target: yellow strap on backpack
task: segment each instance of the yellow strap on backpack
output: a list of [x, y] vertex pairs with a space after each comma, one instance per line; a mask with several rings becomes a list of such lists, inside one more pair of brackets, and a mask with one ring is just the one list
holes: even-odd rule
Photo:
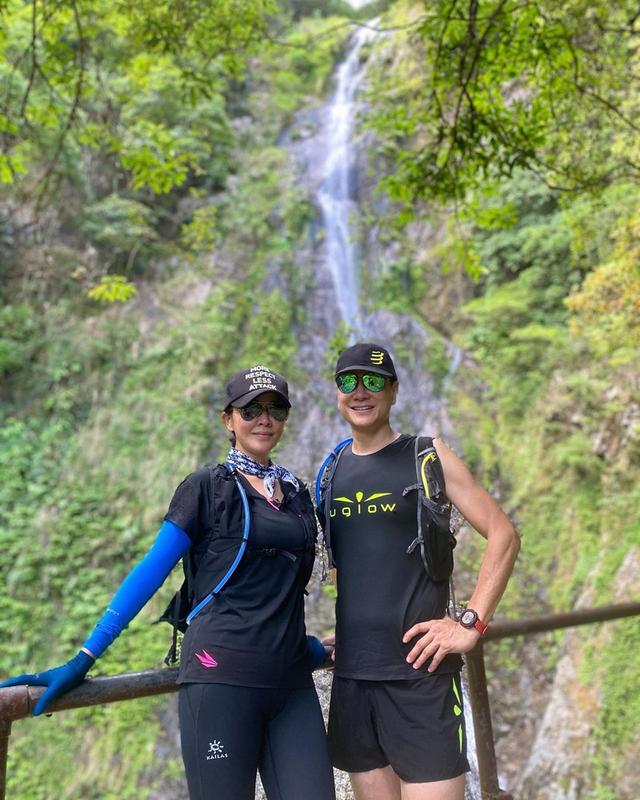
[[431, 499], [427, 475], [426, 474], [426, 467], [428, 462], [435, 461], [437, 457], [436, 453], [433, 450], [424, 456], [421, 463], [420, 473], [424, 491], [427, 498]]

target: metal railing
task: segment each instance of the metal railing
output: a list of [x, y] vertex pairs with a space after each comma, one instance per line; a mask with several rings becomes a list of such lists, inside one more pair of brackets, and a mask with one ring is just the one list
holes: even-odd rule
[[[484, 659], [485, 643], [506, 638], [531, 635], [566, 628], [640, 615], [640, 603], [622, 604], [512, 621], [494, 622], [478, 645], [466, 655], [469, 690], [473, 717], [482, 800], [510, 800], [511, 796], [499, 788], [498, 777]], [[89, 679], [54, 702], [49, 708], [47, 713], [132, 699], [176, 691], [177, 669], [163, 669], [152, 671]], [[46, 690], [42, 687], [18, 686], [0, 690], [0, 800], [5, 800], [7, 755], [12, 722], [29, 716], [38, 698]]]
[[476, 647], [466, 655], [468, 685], [472, 711], [482, 800], [511, 800], [512, 796], [499, 788], [497, 766], [484, 660], [485, 643], [511, 637], [527, 636], [569, 627], [574, 627], [640, 615], [640, 603], [628, 603], [516, 620], [494, 622]]

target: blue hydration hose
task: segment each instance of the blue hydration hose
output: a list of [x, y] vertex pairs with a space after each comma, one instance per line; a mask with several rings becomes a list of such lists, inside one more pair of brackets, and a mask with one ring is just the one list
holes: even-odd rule
[[233, 467], [228, 464], [228, 467], [232, 473], [240, 493], [243, 506], [244, 524], [243, 528], [242, 541], [233, 562], [223, 577], [207, 596], [196, 605], [185, 619], [188, 626], [196, 615], [206, 607], [222, 589], [230, 579], [238, 567], [246, 550], [250, 532], [250, 512], [248, 500], [246, 492]]

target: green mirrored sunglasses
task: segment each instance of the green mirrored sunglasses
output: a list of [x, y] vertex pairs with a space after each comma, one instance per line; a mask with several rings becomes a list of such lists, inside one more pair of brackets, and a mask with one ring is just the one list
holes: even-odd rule
[[[358, 384], [358, 375], [354, 373], [341, 373], [335, 377], [336, 384], [340, 392], [347, 394], [355, 391]], [[377, 393], [383, 390], [385, 385], [385, 376], [375, 373], [366, 373], [361, 376], [362, 384], [366, 390], [373, 393]]]
[[265, 411], [276, 421], [281, 422], [285, 421], [288, 417], [289, 413], [289, 408], [283, 405], [271, 404], [263, 404], [256, 402], [237, 409], [242, 419], [246, 421], [252, 421], [256, 419]]

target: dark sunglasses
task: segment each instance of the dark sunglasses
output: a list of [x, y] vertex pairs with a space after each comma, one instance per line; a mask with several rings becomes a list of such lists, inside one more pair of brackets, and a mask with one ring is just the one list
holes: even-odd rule
[[[377, 393], [383, 390], [385, 385], [385, 376], [375, 373], [366, 373], [361, 376], [362, 384], [366, 390], [373, 393]], [[347, 394], [355, 391], [358, 384], [358, 376], [354, 373], [341, 373], [335, 377], [336, 384], [340, 392]]]
[[285, 406], [269, 403], [264, 405], [256, 402], [243, 407], [236, 409], [244, 421], [252, 421], [258, 418], [265, 411], [276, 421], [283, 422], [288, 418], [289, 412], [289, 408]]

